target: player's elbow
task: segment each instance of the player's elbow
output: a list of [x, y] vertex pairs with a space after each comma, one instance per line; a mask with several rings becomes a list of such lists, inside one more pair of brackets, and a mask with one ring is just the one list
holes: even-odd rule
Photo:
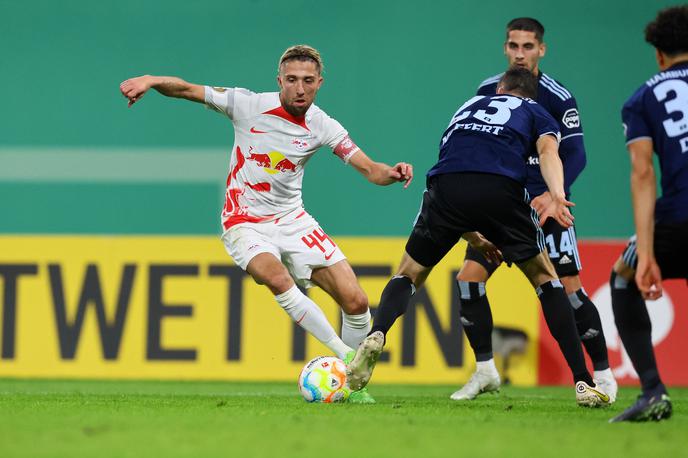
[[641, 164], [633, 164], [632, 171], [632, 179], [638, 181], [643, 181], [654, 180], [654, 169], [652, 163], [643, 163]]

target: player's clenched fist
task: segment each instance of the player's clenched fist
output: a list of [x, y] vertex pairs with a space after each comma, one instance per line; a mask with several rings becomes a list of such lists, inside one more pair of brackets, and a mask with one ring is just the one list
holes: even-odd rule
[[410, 184], [413, 178], [413, 165], [403, 162], [401, 162], [392, 167], [393, 173], [393, 177], [399, 181], [404, 182], [404, 188], [407, 188]]
[[120, 84], [120, 90], [122, 95], [128, 99], [128, 106], [130, 107], [146, 93], [151, 86], [149, 75], [145, 75], [139, 77], [128, 79]]

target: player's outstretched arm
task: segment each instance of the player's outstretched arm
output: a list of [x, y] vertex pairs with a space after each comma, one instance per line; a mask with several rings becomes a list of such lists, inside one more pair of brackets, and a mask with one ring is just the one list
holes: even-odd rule
[[654, 256], [654, 214], [656, 198], [656, 178], [652, 159], [653, 151], [653, 142], [648, 139], [640, 139], [629, 144], [628, 148], [631, 158], [631, 187], [635, 226], [637, 238], [636, 247], [638, 258], [638, 265], [636, 271], [636, 285], [646, 299], [656, 299], [662, 296], [661, 273]]
[[142, 76], [128, 79], [120, 84], [120, 90], [123, 96], [129, 100], [128, 106], [130, 107], [136, 102], [143, 97], [148, 90], [152, 88], [164, 95], [170, 97], [181, 98], [200, 103], [204, 103], [205, 99], [205, 91], [204, 86], [189, 83], [177, 77], [161, 76], [144, 75]]
[[574, 219], [568, 208], [575, 205], [573, 203], [566, 200], [563, 184], [563, 170], [561, 161], [558, 154], [558, 143], [554, 136], [550, 135], [543, 135], [537, 141], [536, 146], [539, 156], [540, 167], [542, 175], [548, 187], [552, 202], [540, 216], [540, 224], [543, 224], [548, 217], [552, 217], [562, 226], [567, 228], [572, 226]]
[[404, 182], [404, 189], [409, 186], [413, 178], [413, 165], [403, 162], [398, 163], [393, 166], [371, 160], [362, 150], [359, 150], [350, 158], [349, 163], [370, 182], [379, 185], [383, 186], [398, 182]]

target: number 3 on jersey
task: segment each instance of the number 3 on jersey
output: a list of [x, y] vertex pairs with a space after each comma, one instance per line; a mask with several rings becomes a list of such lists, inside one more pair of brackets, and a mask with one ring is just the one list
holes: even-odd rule
[[488, 106], [497, 110], [493, 113], [489, 113], [485, 110], [479, 110], [472, 116], [475, 118], [492, 125], [503, 125], [511, 118], [511, 110], [518, 108], [522, 103], [521, 99], [514, 97], [508, 97], [505, 96], [501, 97], [494, 97]]
[[[663, 102], [666, 110], [670, 117], [662, 122], [665, 129], [667, 136], [672, 137], [682, 136], [688, 134], [688, 83], [680, 80], [673, 79], [662, 82], [655, 87], [653, 91], [658, 101]], [[674, 97], [668, 100], [667, 99], [670, 93], [674, 93]], [[684, 147], [682, 152], [686, 153], [686, 147]], [[676, 118], [679, 113], [680, 117]]]
[[[486, 110], [478, 110], [472, 117], [492, 125], [503, 125], [511, 118], [511, 110], [518, 108], [522, 104], [522, 100], [516, 97], [502, 96], [492, 98], [492, 101], [487, 105], [497, 111], [488, 114]], [[465, 107], [469, 106], [484, 97], [482, 96], [476, 96], [467, 101], [464, 105], [459, 108], [450, 122], [450, 127], [457, 122], [462, 121], [471, 116], [472, 112], [469, 110], [464, 111]]]

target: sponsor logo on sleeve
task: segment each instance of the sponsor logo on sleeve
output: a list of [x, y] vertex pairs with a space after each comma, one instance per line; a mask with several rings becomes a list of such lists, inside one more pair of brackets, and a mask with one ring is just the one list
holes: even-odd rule
[[580, 127], [580, 123], [579, 114], [576, 108], [571, 108], [564, 113], [562, 120], [563, 125], [570, 129]]

